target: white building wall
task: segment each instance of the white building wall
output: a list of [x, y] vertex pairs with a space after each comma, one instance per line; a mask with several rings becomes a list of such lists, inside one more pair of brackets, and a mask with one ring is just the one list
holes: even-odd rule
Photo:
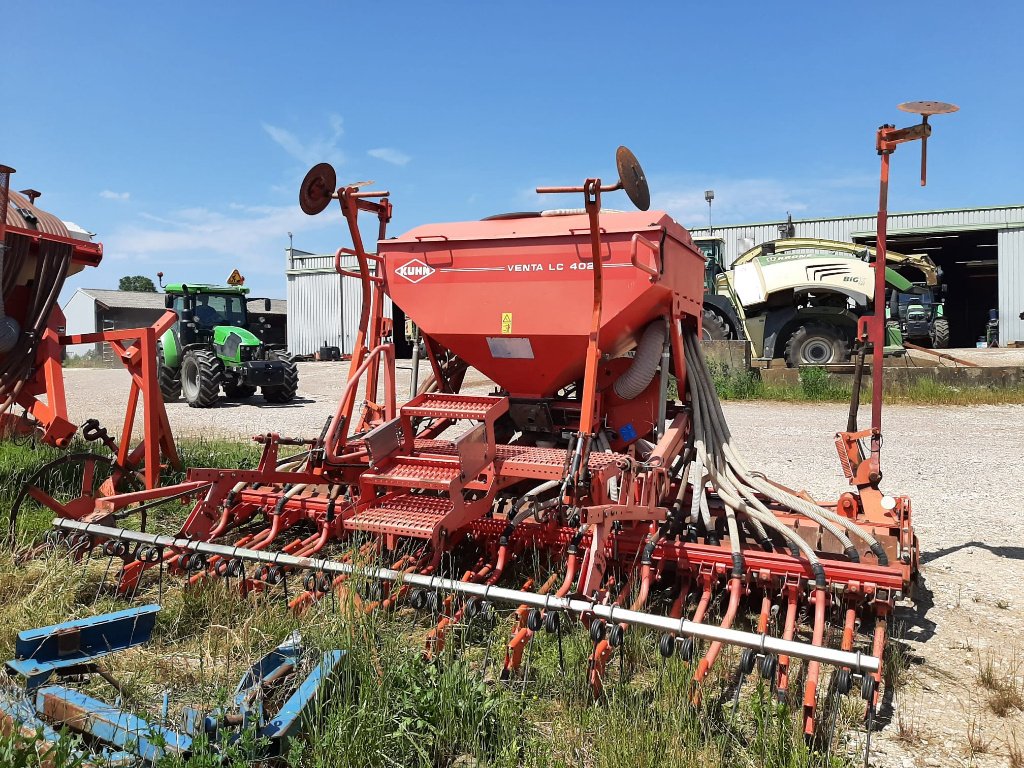
[[[361, 281], [356, 278], [340, 276], [335, 270], [333, 256], [308, 254], [296, 251], [289, 259], [290, 267], [287, 271], [288, 350], [293, 354], [304, 355], [317, 353], [323, 345], [338, 346], [344, 354], [352, 354], [358, 328], [362, 305]], [[343, 259], [342, 268], [359, 271], [354, 257]], [[384, 317], [391, 317], [392, 308], [390, 299], [385, 296]]]
[[1024, 227], [1000, 230], [998, 234], [998, 247], [999, 299], [998, 303], [1000, 326], [1000, 345], [1004, 346], [1013, 341], [1024, 341], [1024, 321], [1019, 317], [1024, 310]]
[[[96, 302], [94, 298], [79, 288], [67, 302], [62, 309], [65, 316], [65, 334], [77, 334], [92, 333], [98, 330], [96, 326]], [[96, 345], [74, 345], [66, 348], [68, 356], [80, 356], [90, 351]]]

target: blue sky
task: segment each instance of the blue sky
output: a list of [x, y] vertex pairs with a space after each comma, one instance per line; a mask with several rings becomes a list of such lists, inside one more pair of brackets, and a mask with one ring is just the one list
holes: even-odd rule
[[4, 11], [4, 118], [0, 123], [0, 160], [19, 169], [12, 186], [40, 188], [42, 207], [97, 233], [107, 253], [100, 269], [72, 279], [72, 287], [112, 287], [123, 274], [164, 272], [169, 280], [222, 281], [237, 265], [257, 295], [285, 295], [284, 253], [292, 230], [297, 248], [332, 252], [345, 238], [336, 208], [310, 219], [296, 208], [298, 182], [312, 163], [328, 159], [338, 168], [339, 181], [373, 179], [393, 192], [395, 234], [421, 223], [570, 204], [540, 199], [530, 191], [539, 183], [575, 183], [590, 175], [614, 176], [614, 147], [626, 143], [637, 153], [650, 179], [655, 206], [667, 208], [685, 225], [706, 225], [703, 189], [715, 188], [715, 223], [869, 212], [877, 206], [877, 158], [873, 150], [873, 131], [882, 122], [910, 123], [894, 106], [906, 100], [933, 99], [959, 103], [962, 112], [935, 121], [927, 189], [917, 187], [917, 147], [905, 147], [895, 154], [891, 208], [901, 210], [1023, 202], [1024, 54], [1019, 42], [1024, 2], [625, 3], [624, 2], [232, 3], [49, 2], [8, 4]]

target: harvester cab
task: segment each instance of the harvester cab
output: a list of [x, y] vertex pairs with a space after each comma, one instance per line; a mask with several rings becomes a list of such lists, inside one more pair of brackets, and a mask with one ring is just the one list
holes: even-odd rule
[[159, 359], [160, 390], [166, 400], [174, 400], [182, 394], [190, 406], [203, 408], [215, 405], [222, 389], [229, 399], [251, 398], [259, 387], [266, 402], [283, 403], [292, 401], [297, 393], [298, 373], [294, 362], [284, 350], [269, 348], [254, 331], [260, 329], [261, 324], [253, 321], [248, 310], [247, 296], [249, 289], [243, 286], [176, 283], [166, 286], [165, 305], [176, 312], [179, 320], [160, 338]]

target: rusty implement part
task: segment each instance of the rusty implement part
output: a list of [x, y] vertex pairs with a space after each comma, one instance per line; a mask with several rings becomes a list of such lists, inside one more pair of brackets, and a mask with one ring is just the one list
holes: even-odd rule
[[312, 168], [307, 173], [300, 187], [299, 204], [302, 211], [308, 215], [315, 215], [320, 213], [329, 205], [337, 186], [336, 172], [329, 163], [320, 163]]
[[616, 162], [620, 183], [632, 203], [641, 211], [648, 211], [651, 202], [649, 186], [643, 170], [634, 154], [626, 146], [620, 146], [616, 153]]
[[976, 368], [981, 367], [979, 364], [959, 358], [947, 353], [940, 352], [905, 341], [902, 343], [905, 348], [931, 355], [944, 360], [948, 360], [962, 366]]

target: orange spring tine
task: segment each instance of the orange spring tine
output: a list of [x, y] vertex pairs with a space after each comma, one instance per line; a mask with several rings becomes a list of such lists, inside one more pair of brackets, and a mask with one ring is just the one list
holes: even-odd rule
[[[738, 611], [740, 597], [742, 590], [742, 584], [739, 578], [730, 578], [728, 588], [730, 595], [726, 612], [721, 623], [721, 628], [730, 628]], [[699, 663], [693, 680], [698, 683], [703, 680], [715, 662], [720, 652], [722, 645], [721, 641], [712, 642], [706, 653]], [[694, 705], [700, 705], [700, 692], [698, 688], [694, 694]]]
[[[787, 607], [784, 626], [783, 639], [792, 641], [795, 632], [799, 592], [796, 585], [790, 584], [785, 589], [786, 593]], [[788, 683], [790, 657], [784, 654], [779, 656], [778, 669], [778, 690], [784, 693], [787, 689]]]
[[[815, 728], [815, 716], [817, 689], [820, 667], [820, 662], [811, 661], [807, 662], [807, 673], [804, 692], [803, 709], [804, 734], [809, 736], [813, 735]], [[815, 612], [812, 639], [812, 644], [820, 646], [823, 642], [827, 597], [825, 589], [816, 589], [813, 599], [814, 601]]]

